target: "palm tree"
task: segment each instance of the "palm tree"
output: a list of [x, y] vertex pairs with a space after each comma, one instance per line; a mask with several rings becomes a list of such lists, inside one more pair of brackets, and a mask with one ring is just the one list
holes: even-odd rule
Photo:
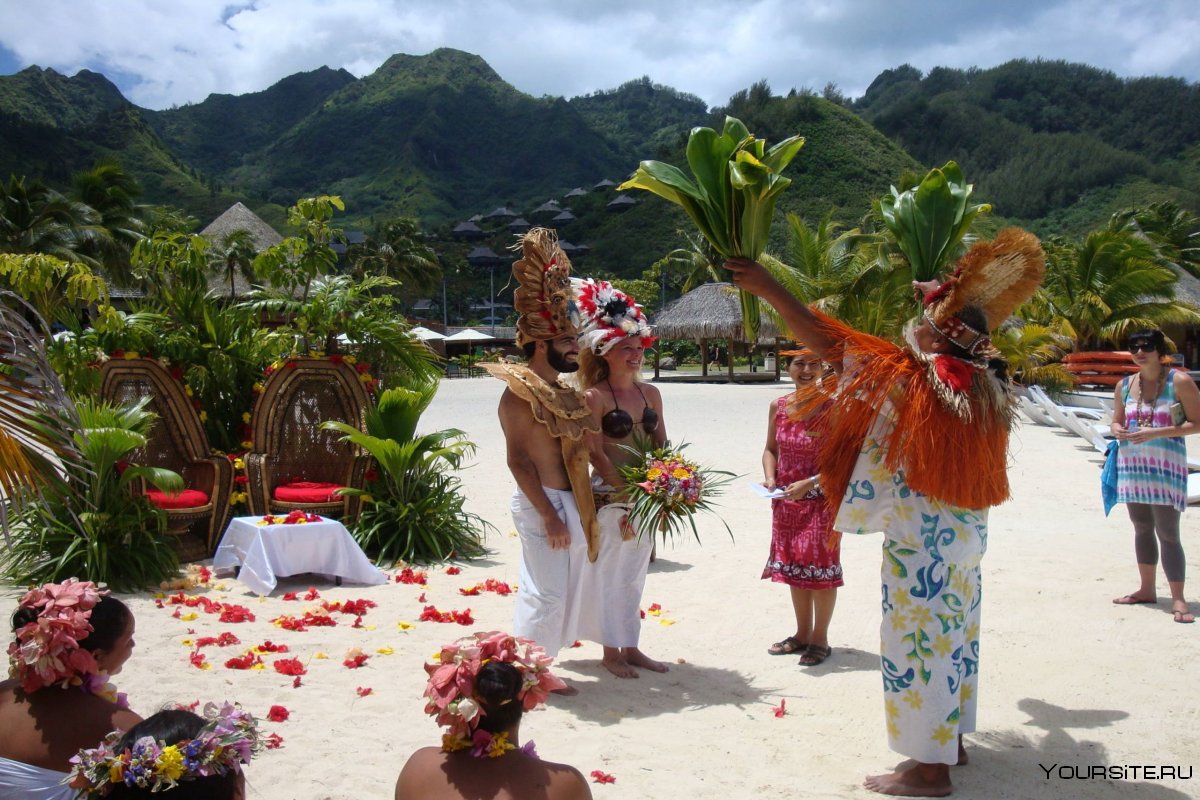
[[257, 253], [252, 234], [245, 230], [235, 230], [224, 237], [210, 255], [210, 263], [214, 271], [222, 273], [229, 283], [229, 296], [231, 300], [236, 296], [235, 281], [236, 275], [240, 272], [247, 281], [252, 284], [257, 280], [252, 266]]
[[1137, 230], [1149, 238], [1158, 248], [1163, 259], [1169, 263], [1195, 277], [1200, 279], [1200, 219], [1170, 200], [1152, 204], [1144, 209], [1132, 209], [1112, 215], [1109, 226], [1113, 230], [1128, 229]]
[[420, 234], [416, 221], [409, 218], [399, 218], [385, 224], [375, 232], [361, 245], [356, 245], [350, 253], [354, 276], [360, 279], [369, 274], [386, 276], [397, 279], [403, 284], [421, 291], [427, 291], [435, 287], [441, 280], [441, 271], [435, 251], [417, 240]]
[[81, 232], [95, 220], [95, 212], [82, 203], [71, 201], [37, 181], [27, 183], [25, 177], [11, 176], [7, 185], [0, 184], [0, 252], [22, 254], [39, 253], [53, 256], [61, 260], [71, 262], [84, 260], [95, 266], [95, 261], [80, 252]]
[[1175, 323], [1200, 324], [1200, 311], [1188, 304], [1175, 299], [1176, 273], [1162, 262], [1154, 244], [1134, 231], [1104, 229], [1090, 233], [1081, 244], [1055, 238], [1043, 244], [1048, 259], [1045, 283], [1025, 310], [1037, 321], [1050, 325], [1059, 317], [1066, 323], [1063, 331], [1073, 339], [1075, 351], [1111, 346], [1134, 330]]
[[143, 219], [144, 209], [135, 202], [142, 191], [136, 180], [114, 161], [106, 160], [98, 163], [90, 170], [82, 171], [74, 175], [71, 199], [87, 206], [95, 212], [92, 223], [81, 231], [80, 250], [103, 266], [109, 275], [121, 285], [128, 285], [132, 278], [129, 262], [131, 250], [144, 235], [147, 226]]

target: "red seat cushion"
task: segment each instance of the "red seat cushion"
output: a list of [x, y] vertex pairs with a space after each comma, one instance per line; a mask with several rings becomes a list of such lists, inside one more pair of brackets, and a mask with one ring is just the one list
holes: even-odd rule
[[342, 499], [333, 492], [344, 487], [340, 484], [305, 481], [297, 481], [276, 486], [273, 492], [274, 499], [281, 502], [302, 503], [320, 503], [337, 502]]
[[146, 495], [151, 503], [160, 508], [169, 510], [174, 509], [187, 509], [201, 507], [209, 503], [209, 496], [203, 491], [186, 488], [176, 494], [171, 494], [155, 489], [146, 489]]

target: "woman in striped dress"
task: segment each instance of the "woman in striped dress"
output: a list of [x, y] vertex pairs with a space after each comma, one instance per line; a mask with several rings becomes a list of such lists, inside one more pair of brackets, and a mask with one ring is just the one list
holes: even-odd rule
[[1112, 601], [1121, 605], [1156, 603], [1156, 569], [1160, 553], [1171, 596], [1174, 622], [1190, 623], [1195, 620], [1184, 597], [1185, 561], [1180, 536], [1180, 516], [1187, 503], [1187, 457], [1183, 436], [1200, 432], [1200, 392], [1187, 372], [1168, 367], [1166, 339], [1160, 330], [1145, 330], [1130, 335], [1127, 345], [1140, 372], [1124, 379], [1115, 388], [1112, 432], [1119, 442], [1117, 453], [1118, 502], [1125, 503], [1135, 531], [1135, 551], [1141, 585], [1133, 592]]

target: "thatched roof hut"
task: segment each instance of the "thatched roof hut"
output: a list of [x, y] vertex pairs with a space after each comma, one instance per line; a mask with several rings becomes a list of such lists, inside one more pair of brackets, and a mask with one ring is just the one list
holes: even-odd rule
[[241, 202], [236, 202], [199, 233], [215, 244], [219, 244], [227, 235], [240, 230], [248, 231], [258, 252], [281, 242], [284, 237]]
[[[727, 341], [727, 381], [768, 379], [771, 373], [734, 374], [733, 351], [739, 344], [744, 350], [744, 321], [737, 288], [728, 283], [710, 283], [698, 286], [666, 306], [651, 319], [655, 335], [664, 339], [689, 339], [698, 341], [702, 355], [702, 378], [708, 378], [707, 342], [714, 339]], [[773, 321], [764, 313], [761, 320], [758, 344], [773, 344], [781, 334]], [[658, 355], [656, 350], [655, 365], [655, 378], [660, 379]], [[779, 373], [776, 365], [773, 378], [778, 379]]]

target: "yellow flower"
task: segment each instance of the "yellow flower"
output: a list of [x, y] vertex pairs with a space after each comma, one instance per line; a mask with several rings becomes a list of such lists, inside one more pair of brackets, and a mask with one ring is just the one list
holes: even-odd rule
[[938, 727], [930, 737], [942, 745], [946, 744], [955, 737], [955, 733], [950, 727], [942, 725]]
[[908, 592], [906, 589], [901, 588], [896, 591], [893, 596], [893, 601], [896, 606], [903, 607], [909, 606], [912, 602]]
[[194, 643], [194, 639], [185, 639], [181, 641], [181, 645], [187, 647], [191, 647]]
[[313, 659], [327, 659], [330, 657], [325, 652], [319, 651], [313, 655]]
[[920, 710], [923, 705], [923, 698], [921, 694], [915, 690], [909, 689], [904, 694], [902, 698], [909, 706], [915, 710]]
[[394, 653], [394, 649], [390, 647], [386, 646], [377, 649], [376, 653], [383, 655], [390, 655]]
[[140, 354], [135, 351], [127, 351], [125, 354], [125, 358], [131, 360], [140, 358]]
[[245, 469], [245, 460], [239, 457], [234, 459], [233, 464], [234, 468], [240, 471]]
[[399, 621], [397, 624], [398, 629], [405, 631], [412, 629], [416, 626], [411, 623], [403, 621]]
[[123, 781], [125, 765], [122, 761], [115, 761], [111, 764], [110, 769], [109, 778], [110, 782], [115, 784]]
[[447, 732], [442, 739], [442, 750], [445, 752], [454, 752], [468, 748], [471, 743], [463, 737], [456, 736]]
[[356, 362], [356, 357], [351, 355], [345, 355], [343, 358], [343, 362], [350, 365], [354, 365]]
[[487, 755], [490, 758], [502, 757], [507, 751], [515, 749], [514, 745], [508, 741], [507, 733], [502, 732], [493, 736], [488, 746]]
[[252, 386], [252, 391], [256, 393], [261, 393], [264, 389], [264, 385], [260, 382], [255, 382]]
[[919, 605], [911, 608], [908, 612], [912, 621], [918, 625], [923, 626], [932, 623], [932, 614], [928, 607]]
[[890, 612], [892, 626], [894, 630], [902, 630], [907, 623], [906, 615], [900, 611]]
[[682, 467], [676, 467], [672, 473], [672, 477], [679, 479], [684, 479], [690, 476], [690, 472], [686, 469]]
[[252, 670], [260, 671], [266, 669], [266, 665], [260, 662], [254, 664], [249, 668]]
[[194, 393], [190, 386], [185, 385], [184, 390], [186, 397], [192, 397]]
[[253, 442], [249, 440], [244, 440], [240, 443], [241, 449], [250, 450], [253, 446]]
[[251, 420], [252, 416], [250, 412], [243, 412], [242, 417], [243, 422], [248, 424]]
[[655, 480], [662, 475], [662, 470], [657, 468], [653, 468], [648, 471], [646, 475], [647, 479], [651, 480]]
[[206, 422], [208, 418], [207, 411], [201, 410], [198, 415], [199, 419], [202, 423]]
[[162, 749], [156, 761], [155, 772], [171, 781], [177, 781], [184, 771], [183, 755], [176, 745], [168, 745]]
[[668, 626], [676, 624], [675, 620], [664, 618], [660, 618], [659, 623], [664, 626]]
[[960, 687], [960, 702], [965, 703], [973, 698], [975, 693], [974, 690], [974, 684], [966, 682], [963, 682]]
[[892, 720], [898, 717], [900, 713], [900, 710], [893, 699], [889, 697], [885, 701], [885, 715], [888, 720]]
[[900, 730], [898, 726], [895, 722], [889, 719], [886, 723], [886, 728], [890, 737], [897, 738], [900, 736]]
[[183, 615], [179, 618], [183, 621], [192, 621], [198, 618], [198, 614], [195, 612], [191, 612]]
[[932, 649], [940, 656], [944, 657], [950, 652], [952, 645], [950, 638], [944, 634], [939, 634], [934, 640], [932, 644]]

